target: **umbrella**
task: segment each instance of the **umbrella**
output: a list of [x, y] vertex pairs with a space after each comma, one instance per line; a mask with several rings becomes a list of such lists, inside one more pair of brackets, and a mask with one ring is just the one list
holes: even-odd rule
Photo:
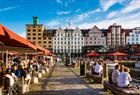
[[91, 53], [86, 54], [86, 56], [99, 56], [101, 55], [95, 52], [91, 52]]
[[140, 52], [135, 54], [136, 56], [140, 56]]
[[108, 56], [127, 56], [128, 54], [120, 52], [116, 52], [108, 54]]

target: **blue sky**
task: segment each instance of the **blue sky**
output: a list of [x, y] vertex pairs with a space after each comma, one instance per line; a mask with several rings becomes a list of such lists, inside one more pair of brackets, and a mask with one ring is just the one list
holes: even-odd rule
[[91, 28], [95, 25], [96, 25], [100, 28], [108, 28], [108, 26], [114, 23], [116, 23], [121, 24], [123, 28], [129, 28], [140, 27], [140, 0], [70, 0], [70, 10], [68, 4], [69, 0], [0, 0], [0, 23], [1, 23], [18, 34], [24, 37], [25, 37], [26, 33], [25, 32], [25, 24], [31, 24], [32, 22], [32, 17], [34, 16], [38, 16], [39, 18], [39, 23], [44, 24], [46, 28], [56, 28], [60, 27], [65, 28], [68, 26], [68, 21], [69, 17], [70, 17], [72, 29], [73, 28], [77, 27], [82, 28]]

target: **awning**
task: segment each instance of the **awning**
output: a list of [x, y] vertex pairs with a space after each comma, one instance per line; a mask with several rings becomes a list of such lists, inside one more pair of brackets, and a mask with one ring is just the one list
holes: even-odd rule
[[91, 53], [86, 54], [86, 56], [92, 56], [90, 57], [95, 56], [99, 56], [101, 55], [95, 52], [91, 52]]
[[4, 36], [5, 35], [2, 25], [0, 23], [0, 36]]
[[37, 49], [35, 45], [34, 45], [24, 38], [18, 35], [10, 30], [4, 26], [2, 26], [3, 30], [5, 34], [5, 36], [2, 36], [0, 40], [0, 42], [1, 42], [6, 46], [10, 46], [19, 47], [30, 48], [36, 50]]
[[120, 52], [116, 52], [108, 54], [108, 56], [128, 56], [128, 54]]

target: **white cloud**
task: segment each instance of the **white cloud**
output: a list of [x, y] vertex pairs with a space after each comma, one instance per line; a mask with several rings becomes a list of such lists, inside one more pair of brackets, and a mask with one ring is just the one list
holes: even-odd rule
[[14, 9], [20, 6], [12, 6], [14, 7], [9, 7], [1, 8], [0, 11], [6, 11]]
[[69, 11], [60, 11], [56, 13], [59, 15], [66, 15], [70, 13]]
[[26, 32], [21, 32], [17, 34], [24, 38], [26, 38]]
[[[108, 19], [116, 17], [119, 18], [126, 16], [125, 17], [124, 19], [128, 17], [129, 15], [129, 19], [131, 17], [132, 18], [133, 16], [133, 18], [138, 15], [136, 14], [138, 13], [132, 13], [134, 14], [130, 13], [136, 11], [134, 10], [139, 10], [140, 8], [140, 0], [134, 0], [130, 2], [123, 8], [123, 9], [115, 11], [110, 12], [106, 17]], [[121, 15], [120, 16], [120, 14], [121, 14]]]
[[56, 20], [51, 20], [51, 21], [47, 23], [47, 27], [52, 28], [57, 28], [61, 25], [60, 21]]
[[56, 0], [57, 3], [62, 4], [62, 0]]
[[110, 12], [107, 16], [106, 18], [109, 18], [107, 19], [112, 18], [118, 15], [118, 11], [112, 11], [114, 12]]
[[121, 13], [125, 13], [132, 12], [132, 11], [140, 9], [140, 0], [132, 0], [121, 12]]
[[101, 11], [99, 8], [95, 10], [91, 10], [89, 11], [76, 16], [75, 18], [77, 19], [73, 22], [78, 22], [82, 21], [87, 18], [91, 16], [93, 14], [98, 12], [102, 12]]
[[103, 11], [107, 11], [110, 7], [117, 3], [122, 3], [126, 0], [100, 0], [101, 8], [102, 6]]
[[123, 15], [125, 16], [115, 18], [110, 20], [111, 19], [106, 19], [101, 21], [88, 23], [86, 22], [87, 23], [82, 23], [78, 25], [78, 27], [83, 28], [90, 28], [95, 25], [96, 25], [100, 28], [108, 28], [108, 26], [113, 25], [111, 24], [116, 23], [123, 26], [121, 27], [124, 28], [129, 28], [127, 29], [131, 28], [140, 27], [140, 23], [138, 19], [139, 19], [140, 15], [140, 13], [136, 13], [138, 14], [134, 14], [127, 16]]

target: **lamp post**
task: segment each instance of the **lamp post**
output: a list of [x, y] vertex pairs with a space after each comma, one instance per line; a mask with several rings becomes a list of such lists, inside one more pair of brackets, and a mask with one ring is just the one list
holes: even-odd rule
[[70, 0], [69, 1], [69, 5], [68, 3], [69, 11], [69, 28], [68, 26], [69, 32], [69, 63], [71, 66], [71, 43], [72, 33], [71, 32], [73, 31], [70, 30], [71, 28], [70, 15]]

